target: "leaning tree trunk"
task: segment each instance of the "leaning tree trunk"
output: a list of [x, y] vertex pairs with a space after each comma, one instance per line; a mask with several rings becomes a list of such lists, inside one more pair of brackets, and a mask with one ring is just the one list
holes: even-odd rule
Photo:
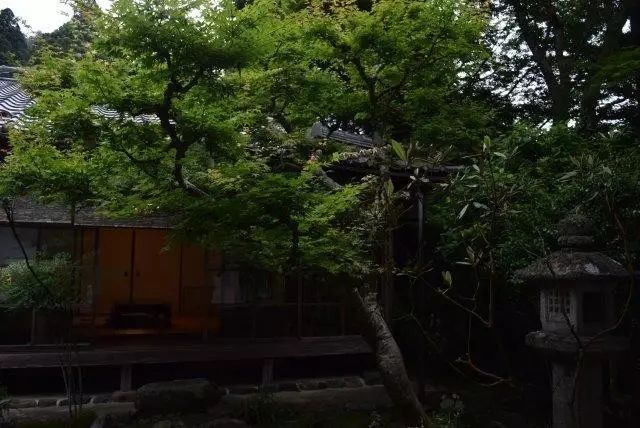
[[399, 411], [406, 423], [410, 426], [429, 426], [428, 418], [414, 391], [406, 371], [402, 354], [383, 316], [375, 293], [369, 290], [364, 290], [364, 296], [359, 290], [354, 288], [353, 295], [355, 303], [362, 316], [361, 317], [364, 323], [364, 336], [369, 343], [374, 353], [377, 367], [381, 375], [383, 383], [390, 398]]

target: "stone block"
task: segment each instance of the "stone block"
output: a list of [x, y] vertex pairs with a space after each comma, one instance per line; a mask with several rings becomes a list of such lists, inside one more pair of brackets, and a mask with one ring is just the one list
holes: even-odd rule
[[365, 386], [365, 384], [364, 380], [360, 377], [356, 376], [351, 376], [353, 377], [345, 377], [344, 379], [345, 387], [348, 388], [359, 388]]
[[341, 378], [329, 378], [324, 380], [328, 388], [344, 388], [346, 385], [345, 379]]
[[57, 398], [39, 398], [37, 401], [37, 407], [52, 407], [56, 406], [59, 399]]
[[228, 387], [229, 394], [239, 395], [254, 394], [259, 392], [259, 388], [257, 386], [253, 385], [236, 385]]
[[221, 418], [211, 421], [207, 426], [207, 428], [251, 428], [245, 421], [237, 419], [231, 418]]
[[113, 393], [111, 397], [113, 402], [135, 402], [137, 397], [137, 391], [117, 391]]
[[277, 384], [266, 384], [268, 385], [263, 385], [259, 387], [259, 391], [263, 393], [275, 393], [279, 391], [279, 385]]
[[108, 403], [112, 401], [112, 394], [97, 394], [92, 397], [90, 401], [91, 404], [101, 404]]
[[313, 379], [306, 379], [298, 382], [298, 386], [301, 391], [309, 391], [314, 390], [325, 389], [329, 386], [325, 380]]
[[278, 383], [278, 387], [279, 391], [300, 391], [300, 388], [298, 384], [294, 381], [283, 381], [285, 382], [280, 382]]
[[35, 398], [13, 398], [9, 401], [8, 406], [9, 408], [20, 409], [28, 408], [32, 408], [37, 406], [37, 402]]
[[368, 385], [378, 385], [382, 384], [382, 379], [380, 373], [376, 371], [368, 371], [363, 373], [363, 378], [367, 386]]
[[173, 428], [174, 426], [174, 424], [169, 420], [160, 420], [162, 421], [158, 421], [153, 424], [152, 428]]
[[[74, 400], [74, 404], [88, 404], [90, 400], [91, 396], [83, 396], [81, 400], [79, 396], [72, 400]], [[57, 401], [56, 405], [59, 407], [65, 407], [69, 405], [69, 399], [67, 398], [62, 398]]]
[[143, 414], [202, 413], [206, 412], [208, 407], [217, 403], [220, 399], [221, 395], [218, 388], [205, 379], [191, 379], [189, 380], [176, 380], [168, 382], [160, 382], [148, 384], [138, 389], [135, 404], [136, 409]]

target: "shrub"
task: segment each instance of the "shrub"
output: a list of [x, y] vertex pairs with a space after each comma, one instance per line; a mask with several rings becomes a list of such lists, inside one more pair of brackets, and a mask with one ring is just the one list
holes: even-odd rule
[[0, 270], [0, 293], [4, 305], [12, 309], [28, 308], [41, 309], [68, 309], [74, 301], [75, 295], [73, 280], [73, 268], [70, 256], [64, 252], [49, 258], [38, 257], [29, 263], [32, 271], [24, 260], [13, 262]]

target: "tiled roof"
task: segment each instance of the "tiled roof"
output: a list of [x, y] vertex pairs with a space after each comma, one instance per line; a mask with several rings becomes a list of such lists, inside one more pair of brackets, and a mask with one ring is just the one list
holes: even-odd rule
[[[12, 77], [20, 70], [12, 67], [0, 66], [0, 125], [14, 122], [19, 123], [29, 121], [29, 117], [25, 113], [28, 108], [32, 106], [35, 102], [23, 88], [17, 80]], [[109, 108], [106, 106], [96, 106], [92, 108], [92, 112], [100, 117], [108, 119], [127, 119], [139, 124], [158, 123], [159, 121], [157, 117], [153, 115], [141, 115], [133, 117]]]
[[[69, 208], [59, 204], [42, 204], [24, 196], [13, 201], [11, 207], [15, 224], [22, 225], [65, 226], [71, 226], [71, 217]], [[142, 216], [134, 218], [113, 218], [100, 215], [92, 208], [82, 208], [76, 213], [75, 226], [88, 227], [141, 228], [158, 229], [170, 229], [177, 219], [167, 215]], [[8, 221], [5, 214], [0, 212], [0, 225], [7, 225]]]
[[312, 127], [309, 132], [310, 137], [315, 138], [324, 138], [331, 139], [355, 146], [365, 148], [371, 148], [375, 146], [371, 138], [365, 135], [351, 133], [340, 130], [336, 130], [332, 131], [321, 123], [317, 121]]
[[26, 109], [33, 105], [33, 101], [24, 91], [19, 83], [15, 80], [11, 78], [0, 78], [0, 124], [11, 122], [18, 120], [23, 116]]
[[[34, 100], [27, 94], [18, 81], [12, 77], [19, 69], [0, 66], [0, 125], [12, 122], [26, 122], [30, 119], [24, 112], [34, 104]], [[370, 148], [374, 146], [371, 138], [365, 135], [351, 133], [339, 130], [331, 131], [325, 126], [318, 122], [310, 130], [310, 137], [315, 138], [326, 138], [338, 141], [354, 146], [364, 148]], [[159, 123], [158, 118], [154, 115], [141, 115], [133, 117], [127, 114], [111, 109], [107, 106], [94, 106], [91, 111], [97, 116], [108, 119], [118, 120], [127, 119], [140, 124]]]

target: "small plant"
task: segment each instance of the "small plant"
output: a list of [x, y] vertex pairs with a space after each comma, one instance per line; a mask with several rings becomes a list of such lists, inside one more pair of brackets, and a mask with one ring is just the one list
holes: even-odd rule
[[384, 421], [381, 415], [377, 412], [373, 411], [370, 416], [369, 425], [368, 423], [368, 428], [382, 428], [385, 426]]
[[8, 408], [10, 400], [8, 396], [6, 388], [0, 386], [0, 422], [4, 421], [8, 411]]
[[463, 428], [464, 426], [462, 420], [463, 412], [461, 409], [451, 408], [437, 411], [436, 413], [432, 415], [432, 422], [434, 427], [439, 428]]

